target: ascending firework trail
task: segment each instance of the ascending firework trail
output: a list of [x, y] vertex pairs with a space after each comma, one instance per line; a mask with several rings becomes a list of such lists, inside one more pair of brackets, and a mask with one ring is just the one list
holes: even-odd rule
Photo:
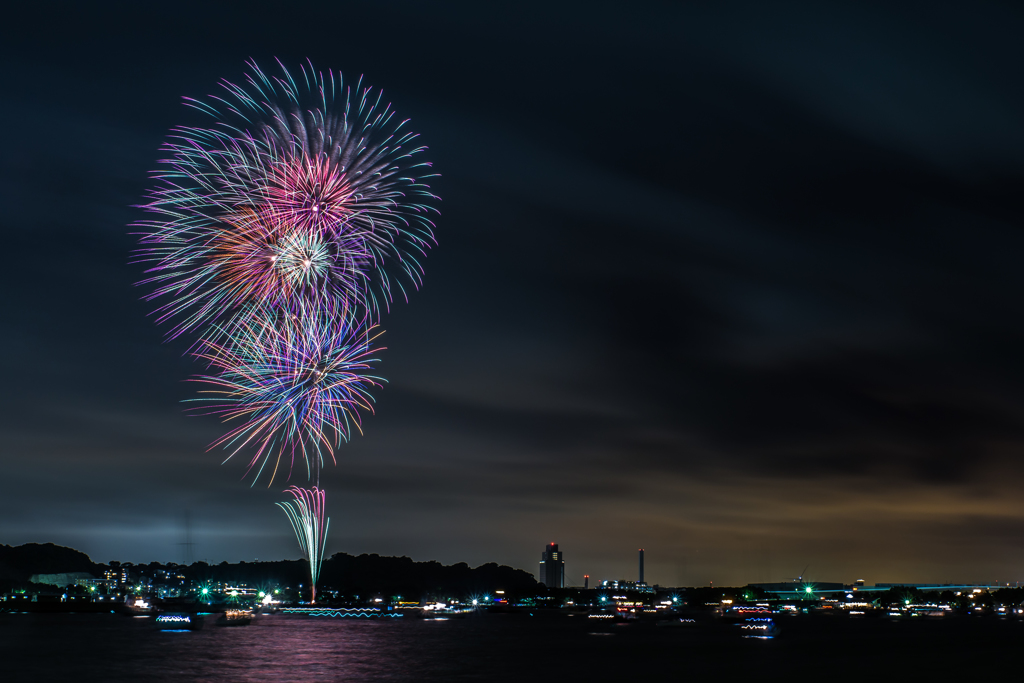
[[286, 490], [295, 499], [282, 503], [277, 503], [286, 513], [295, 533], [304, 556], [308, 559], [310, 565], [311, 585], [311, 602], [315, 602], [316, 586], [324, 555], [325, 543], [330, 518], [325, 517], [325, 491], [315, 486], [311, 489], [304, 489], [293, 486]]
[[[151, 217], [135, 224], [141, 239], [134, 261], [146, 265], [146, 300], [157, 302], [156, 320], [169, 325], [168, 338], [192, 335], [191, 355], [207, 365], [207, 372], [194, 379], [204, 386], [197, 411], [222, 417], [232, 427], [210, 446], [228, 449], [227, 460], [245, 449], [252, 453], [246, 472], [268, 473], [271, 485], [286, 463], [289, 480], [298, 457], [316, 484], [311, 494], [319, 503], [315, 517], [290, 514], [290, 519], [323, 519], [323, 491], [317, 487], [323, 462], [361, 426], [361, 412], [372, 412], [372, 391], [385, 381], [371, 373], [377, 359], [380, 316], [395, 299], [422, 284], [422, 259], [434, 242], [432, 217], [437, 199], [425, 182], [433, 176], [430, 163], [420, 158], [425, 149], [374, 88], [345, 85], [340, 74], [318, 72], [308, 63], [295, 77], [280, 64], [280, 75], [267, 75], [252, 62], [242, 85], [222, 81], [223, 92], [204, 100], [186, 99], [186, 103], [212, 119], [206, 127], [183, 126], [172, 130], [143, 208]], [[327, 524], [322, 525], [315, 544], [299, 539], [310, 559], [315, 585]], [[292, 487], [289, 491], [299, 501], [308, 490]]]

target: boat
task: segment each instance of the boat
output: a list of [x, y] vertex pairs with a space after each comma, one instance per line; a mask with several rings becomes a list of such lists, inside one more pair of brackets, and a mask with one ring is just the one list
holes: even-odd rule
[[751, 618], [737, 625], [742, 631], [743, 637], [750, 638], [770, 639], [781, 635], [781, 628], [770, 618]]
[[680, 618], [659, 620], [654, 623], [657, 627], [680, 628], [692, 628], [697, 626], [697, 621], [691, 618], [679, 617]]
[[252, 610], [243, 610], [233, 609], [227, 610], [217, 619], [216, 624], [219, 626], [245, 626], [250, 624], [254, 616]]
[[141, 598], [138, 598], [125, 603], [121, 609], [122, 613], [128, 616], [148, 616], [156, 612], [156, 608], [151, 602]]
[[467, 611], [454, 609], [438, 609], [434, 610], [425, 610], [421, 611], [421, 615], [424, 620], [436, 620], [440, 621], [452, 619], [464, 619], [467, 615]]
[[204, 621], [202, 616], [195, 614], [179, 612], [158, 613], [153, 620], [159, 630], [171, 631], [192, 630], [200, 630], [203, 626]]
[[440, 602], [425, 605], [420, 611], [420, 616], [426, 620], [437, 620], [460, 619], [465, 618], [472, 610], [461, 608]]

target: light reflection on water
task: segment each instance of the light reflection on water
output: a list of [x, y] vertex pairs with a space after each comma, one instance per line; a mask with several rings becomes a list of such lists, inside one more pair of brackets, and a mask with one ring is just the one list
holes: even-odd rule
[[[151, 620], [136, 620], [114, 615], [62, 615], [0, 614], [0, 634], [6, 669], [15, 678], [0, 677], [7, 680], [139, 681], [188, 681], [443, 680], [455, 677], [473, 679], [467, 668], [480, 661], [472, 657], [456, 661], [452, 654], [465, 649], [449, 634], [436, 632], [431, 622], [399, 623], [395, 620], [338, 619], [261, 615], [249, 626], [224, 628], [215, 625], [216, 614], [206, 618], [203, 630], [159, 630]], [[56, 649], [63, 654], [59, 657], [50, 656]]]
[[828, 680], [868, 680], [881, 669], [919, 679], [932, 675], [945, 680], [961, 671], [968, 676], [981, 661], [992, 671], [1002, 659], [1011, 664], [1024, 631], [1024, 620], [970, 619], [902, 622], [803, 617], [784, 620], [781, 637], [769, 640], [743, 638], [734, 626], [707, 621], [694, 628], [655, 628], [653, 624], [601, 625], [585, 618], [533, 618], [523, 615], [490, 615], [445, 621], [340, 619], [262, 615], [249, 626], [224, 628], [213, 625], [217, 615], [208, 616], [203, 631], [160, 632], [151, 621], [106, 614], [56, 615], [0, 614], [0, 679], [5, 683], [48, 681], [101, 682], [270, 681], [528, 681], [554, 674], [566, 681], [674, 681], [709, 676], [719, 679], [744, 676], [767, 680], [784, 671], [788, 680], [829, 670]]

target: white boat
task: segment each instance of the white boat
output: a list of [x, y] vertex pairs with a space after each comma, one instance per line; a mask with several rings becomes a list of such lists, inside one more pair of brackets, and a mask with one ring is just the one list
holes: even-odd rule
[[154, 618], [154, 622], [158, 629], [163, 630], [200, 630], [203, 626], [204, 621], [202, 616], [196, 614], [177, 612], [158, 613]]

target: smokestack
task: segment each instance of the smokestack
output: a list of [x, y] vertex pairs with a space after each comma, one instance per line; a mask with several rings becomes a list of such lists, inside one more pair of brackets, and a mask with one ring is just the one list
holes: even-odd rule
[[589, 575], [584, 575], [584, 588], [585, 590], [589, 588]]
[[639, 582], [642, 583], [644, 582], [644, 549], [640, 548], [639, 551]]

